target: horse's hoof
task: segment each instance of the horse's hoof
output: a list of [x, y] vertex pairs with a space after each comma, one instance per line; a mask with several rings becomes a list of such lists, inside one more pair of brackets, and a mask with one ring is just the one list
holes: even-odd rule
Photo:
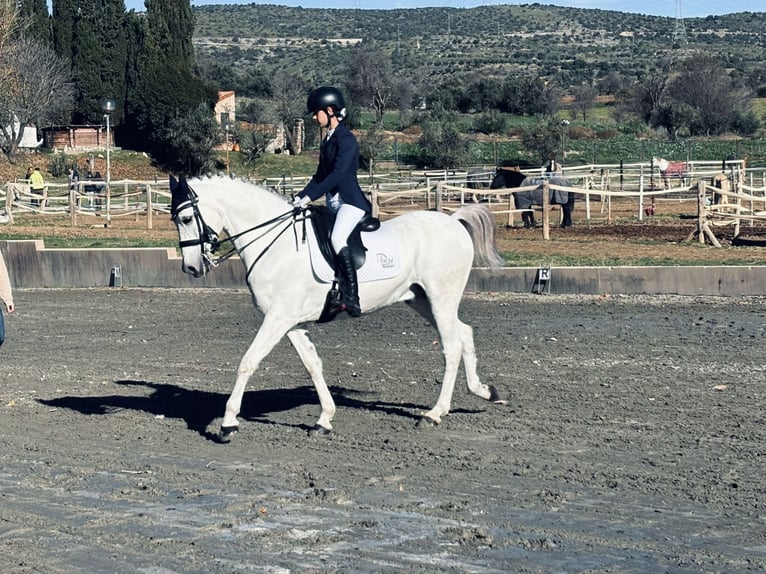
[[238, 426], [232, 426], [226, 427], [222, 426], [218, 438], [221, 443], [230, 443], [232, 436], [238, 432]]
[[308, 435], [312, 437], [315, 436], [327, 436], [331, 434], [332, 430], [322, 426], [316, 423], [310, 430], [309, 428]]
[[429, 417], [424, 415], [418, 421], [416, 426], [419, 428], [433, 428], [439, 425], [440, 421], [435, 420]]
[[494, 385], [488, 385], [490, 393], [488, 400], [496, 404], [503, 404], [501, 405], [507, 404], [508, 401], [501, 398], [499, 393], [497, 389]]

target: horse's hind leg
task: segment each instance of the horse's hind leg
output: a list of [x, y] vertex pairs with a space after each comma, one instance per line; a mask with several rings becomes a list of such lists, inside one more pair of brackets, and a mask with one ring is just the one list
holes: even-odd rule
[[473, 394], [487, 400], [497, 403], [506, 403], [501, 399], [496, 387], [481, 383], [477, 369], [477, 358], [474, 343], [472, 327], [458, 320], [461, 341], [462, 343], [462, 357], [469, 391]]
[[316, 351], [315, 347], [309, 338], [306, 330], [296, 329], [286, 333], [289, 339], [298, 353], [311, 378], [317, 392], [321, 407], [321, 414], [312, 431], [321, 434], [328, 434], [332, 429], [331, 421], [336, 411], [336, 407], [323, 376], [322, 362]]
[[471, 327], [461, 322], [458, 318], [457, 311], [462, 294], [438, 294], [431, 291], [427, 299], [423, 292], [409, 305], [436, 326], [442, 343], [445, 366], [440, 394], [434, 407], [423, 415], [425, 419], [439, 425], [441, 417], [449, 413], [461, 357], [464, 361], [469, 390], [474, 394], [488, 400], [499, 402], [499, 397], [495, 388], [480, 383], [477, 371], [477, 362]]

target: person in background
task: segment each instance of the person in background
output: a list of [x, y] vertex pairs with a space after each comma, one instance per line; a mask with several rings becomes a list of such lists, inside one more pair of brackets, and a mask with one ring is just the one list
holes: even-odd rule
[[37, 165], [29, 178], [30, 190], [33, 195], [39, 195], [41, 199], [32, 199], [32, 205], [41, 205], [41, 200], [44, 196], [45, 188], [45, 181], [39, 167]]
[[100, 171], [96, 171], [93, 176], [94, 181], [98, 183], [95, 184], [96, 195], [95, 196], [96, 199], [95, 204], [96, 215], [100, 215], [101, 208], [102, 204], [102, 198], [105, 194], [106, 188], [103, 178]]
[[91, 171], [88, 171], [86, 177], [86, 182], [83, 187], [84, 192], [87, 194], [88, 200], [88, 208], [93, 209], [97, 204], [100, 210], [100, 199], [96, 198], [100, 190], [98, 184], [94, 182], [95, 176]]
[[79, 179], [79, 173], [76, 166], [68, 169], [68, 190], [76, 190]]
[[[13, 313], [15, 309], [15, 305], [13, 299], [12, 290], [9, 276], [2, 252], [0, 252], [0, 298], [3, 302], [8, 313]], [[2, 345], [5, 339], [5, 327], [1, 308], [0, 310], [0, 345]]]

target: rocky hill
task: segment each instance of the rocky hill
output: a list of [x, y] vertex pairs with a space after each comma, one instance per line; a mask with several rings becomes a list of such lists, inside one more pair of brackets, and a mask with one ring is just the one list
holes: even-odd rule
[[435, 8], [381, 10], [321, 9], [252, 4], [204, 6], [193, 8], [197, 21], [194, 40], [200, 60], [229, 66], [238, 71], [258, 69], [268, 74], [282, 69], [327, 80], [343, 74], [349, 49], [363, 41], [390, 55], [395, 70], [423, 81], [529, 72], [544, 76], [556, 76], [563, 85], [574, 85], [615, 72], [634, 79], [667, 58], [679, 58], [696, 50], [719, 55], [722, 61], [746, 76], [763, 69], [765, 12], [735, 14], [684, 19], [682, 35], [675, 19], [611, 11], [555, 7], [538, 4], [486, 6], [467, 9]]

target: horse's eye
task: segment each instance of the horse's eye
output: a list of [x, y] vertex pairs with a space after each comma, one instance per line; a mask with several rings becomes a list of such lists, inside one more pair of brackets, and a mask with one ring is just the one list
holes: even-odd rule
[[192, 221], [192, 217], [190, 216], [181, 216], [180, 219], [181, 224], [186, 225], [190, 224]]

